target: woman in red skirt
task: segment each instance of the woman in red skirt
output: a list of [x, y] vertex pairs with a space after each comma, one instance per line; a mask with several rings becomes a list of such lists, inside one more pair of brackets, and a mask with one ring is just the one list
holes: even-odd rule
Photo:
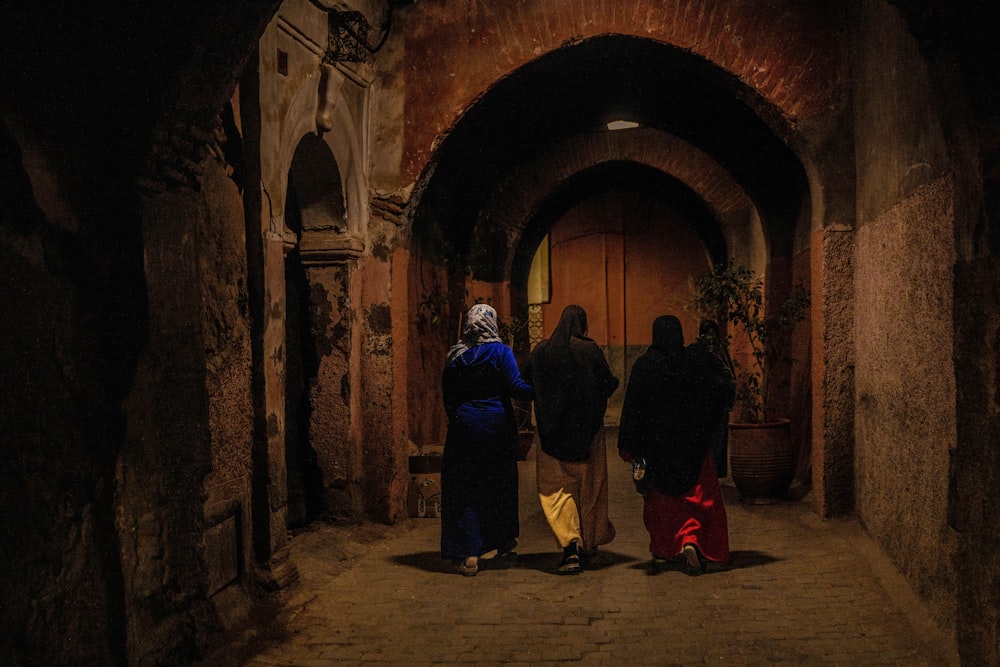
[[691, 573], [700, 573], [708, 562], [729, 563], [729, 547], [727, 517], [715, 467], [711, 455], [712, 430], [731, 389], [724, 370], [716, 358], [709, 354], [684, 347], [681, 325], [676, 316], [660, 316], [654, 323], [652, 345], [633, 365], [623, 405], [618, 444], [620, 455], [646, 472], [639, 485], [644, 494], [644, 523], [650, 535], [650, 549], [654, 564], [675, 559], [681, 560]]

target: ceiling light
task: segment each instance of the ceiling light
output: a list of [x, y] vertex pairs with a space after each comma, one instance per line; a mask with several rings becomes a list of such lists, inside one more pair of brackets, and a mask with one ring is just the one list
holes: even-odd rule
[[624, 120], [615, 120], [607, 123], [607, 130], [615, 130], [632, 129], [637, 127], [640, 125], [636, 122]]

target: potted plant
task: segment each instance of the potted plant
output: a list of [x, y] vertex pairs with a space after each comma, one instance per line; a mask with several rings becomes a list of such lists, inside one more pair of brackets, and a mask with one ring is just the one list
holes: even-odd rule
[[801, 285], [796, 285], [785, 300], [766, 309], [762, 279], [746, 267], [732, 263], [716, 266], [713, 271], [694, 280], [696, 308], [702, 316], [731, 324], [724, 342], [726, 346], [744, 352], [742, 358], [738, 353], [732, 361], [735, 373], [736, 395], [730, 426], [730, 465], [732, 479], [744, 501], [762, 503], [784, 498], [792, 479], [795, 464], [788, 419], [772, 415], [772, 390], [779, 365], [790, 361], [789, 349], [792, 330], [805, 318], [810, 303], [809, 292]]

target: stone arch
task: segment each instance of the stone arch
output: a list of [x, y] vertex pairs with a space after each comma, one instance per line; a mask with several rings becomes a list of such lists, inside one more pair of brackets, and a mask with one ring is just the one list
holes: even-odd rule
[[[309, 135], [315, 136], [317, 141], [309, 140], [315, 155], [322, 156], [323, 152], [318, 143], [323, 143], [336, 165], [340, 182], [336, 184], [343, 197], [343, 220], [329, 229], [315, 229], [307, 244], [311, 250], [339, 257], [359, 257], [364, 248], [364, 238], [368, 217], [367, 181], [364, 168], [366, 158], [361, 131], [363, 120], [351, 111], [356, 102], [347, 95], [351, 80], [343, 71], [319, 63], [319, 54], [310, 66], [315, 70], [305, 72], [301, 82], [282, 101], [283, 116], [271, 127], [264, 130], [274, 133], [277, 146], [273, 154], [262, 156], [262, 178], [266, 195], [266, 206], [271, 216], [271, 230], [286, 238], [290, 231], [279, 221], [284, 209], [289, 170], [296, 152]], [[324, 129], [317, 120], [325, 110], [331, 115], [330, 129]], [[362, 90], [368, 83], [355, 82]]]
[[[666, 44], [622, 35], [606, 35], [561, 48], [541, 57], [494, 84], [444, 137], [433, 161], [416, 189], [420, 193], [413, 215], [414, 237], [437, 244], [447, 237], [460, 255], [465, 252], [478, 220], [494, 192], [502, 187], [503, 175], [530, 162], [533, 155], [553, 150], [560, 141], [593, 132], [615, 116], [622, 116], [646, 126], [681, 138], [713, 158], [750, 197], [764, 222], [769, 256], [788, 257], [794, 232], [808, 206], [807, 180], [800, 160], [757, 111], [764, 104], [746, 86], [712, 64]], [[573, 72], [587, 72], [585, 82]], [[668, 99], [660, 91], [672, 91]]]
[[[586, 160], [597, 161], [602, 151], [656, 164], [637, 147], [625, 151], [604, 127], [608, 121], [620, 118], [637, 122], [648, 136], [666, 136], [704, 156], [698, 163], [704, 168], [698, 188], [722, 211], [740, 201], [740, 225], [761, 227], [764, 247], [757, 266], [765, 276], [770, 302], [777, 302], [793, 283], [793, 243], [798, 229], [810, 219], [809, 183], [802, 161], [789, 144], [800, 142], [789, 118], [762, 93], [708, 59], [664, 41], [627, 34], [602, 34], [560, 45], [524, 63], [489, 86], [439, 140], [411, 199], [412, 221], [412, 282], [427, 281], [427, 266], [438, 266], [437, 289], [443, 291], [448, 320], [459, 320], [464, 293], [488, 294], [506, 317], [523, 301], [509, 289], [515, 254], [532, 212], [528, 205], [513, 202], [528, 189], [526, 200], [539, 205], [547, 194], [532, 171], [538, 157], [558, 153], [563, 143], [572, 146], [563, 165], [554, 157], [547, 165], [556, 171], [539, 180], [553, 187], [562, 180], [557, 170], [577, 171]], [[697, 176], [660, 155], [658, 169], [694, 180]], [[489, 248], [489, 254], [477, 254], [476, 247]], [[737, 193], [727, 204], [725, 192]]]
[[[435, 25], [436, 32], [407, 44], [407, 60], [412, 66], [412, 104], [426, 121], [409, 129], [405, 138], [403, 170], [416, 179], [436, 152], [437, 142], [469, 108], [478, 103], [481, 92], [530, 62], [567, 47], [599, 37], [615, 35], [640, 38], [671, 45], [734, 75], [759, 97], [749, 101], [776, 132], [784, 134], [794, 124], [844, 108], [847, 77], [843, 9], [835, 3], [812, 4], [808, 8], [784, 3], [714, 3], [706, 6], [675, 0], [630, 10], [599, 0], [582, 0], [570, 8], [535, 2], [519, 8], [477, 6], [443, 15], [427, 5], [414, 4], [407, 17], [415, 25]], [[439, 77], [438, 63], [453, 63], [446, 77]]]
[[729, 258], [729, 246], [714, 212], [699, 195], [681, 180], [646, 164], [621, 160], [600, 162], [577, 172], [548, 187], [544, 198], [534, 202], [524, 220], [524, 228], [517, 234], [518, 244], [511, 249], [501, 275], [509, 276], [512, 290], [524, 289], [534, 253], [539, 241], [548, 233], [553, 223], [570, 208], [599, 192], [613, 190], [632, 190], [662, 201], [690, 221], [712, 263], [725, 263]]
[[[747, 194], [721, 166], [707, 154], [676, 136], [650, 128], [638, 128], [623, 132], [586, 133], [566, 140], [516, 172], [494, 193], [477, 230], [494, 228], [509, 229], [516, 238], [524, 237], [529, 246], [544, 236], [544, 229], [527, 229], [535, 219], [539, 209], [559, 184], [597, 165], [622, 161], [647, 167], [681, 184], [703, 202], [706, 212], [714, 219], [726, 248], [721, 257], [710, 251], [716, 261], [729, 259], [732, 251], [744, 246], [763, 247], [763, 238], [759, 220], [753, 213], [753, 204]], [[508, 248], [508, 255], [493, 258], [498, 264], [484, 269], [487, 274], [495, 276], [509, 275], [516, 284], [526, 261], [524, 242]], [[764, 270], [758, 259], [755, 268]], [[473, 246], [485, 245], [473, 239]], [[751, 256], [755, 253], [745, 255], [749, 264]]]

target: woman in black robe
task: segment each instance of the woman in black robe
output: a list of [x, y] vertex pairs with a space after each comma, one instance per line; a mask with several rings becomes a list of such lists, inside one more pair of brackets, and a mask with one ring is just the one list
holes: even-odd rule
[[727, 397], [725, 403], [721, 406], [712, 437], [711, 452], [718, 476], [723, 479], [728, 473], [728, 432], [729, 414], [735, 402], [735, 368], [722, 337], [718, 324], [712, 320], [702, 320], [699, 326], [699, 337], [688, 346], [690, 350], [713, 355], [718, 359], [725, 374]]
[[550, 338], [538, 343], [525, 367], [525, 374], [535, 389], [535, 408], [541, 452], [536, 453], [536, 473], [540, 503], [556, 542], [563, 552], [558, 569], [559, 574], [576, 574], [582, 571], [586, 560], [595, 554], [598, 546], [611, 542], [615, 535], [615, 529], [608, 515], [607, 461], [604, 434], [604, 416], [608, 399], [620, 382], [612, 373], [600, 347], [587, 336], [587, 318], [583, 307], [571, 305], [565, 308]]
[[722, 495], [710, 449], [714, 427], [726, 398], [726, 378], [720, 363], [714, 356], [694, 350], [685, 350], [680, 322], [675, 316], [658, 317], [654, 323], [652, 345], [633, 365], [623, 406], [618, 443], [620, 455], [627, 461], [645, 460], [648, 483], [644, 496], [644, 522], [651, 539], [650, 550], [655, 563], [677, 558], [682, 560], [692, 572], [701, 572], [705, 561], [727, 563], [729, 559], [728, 526]]

